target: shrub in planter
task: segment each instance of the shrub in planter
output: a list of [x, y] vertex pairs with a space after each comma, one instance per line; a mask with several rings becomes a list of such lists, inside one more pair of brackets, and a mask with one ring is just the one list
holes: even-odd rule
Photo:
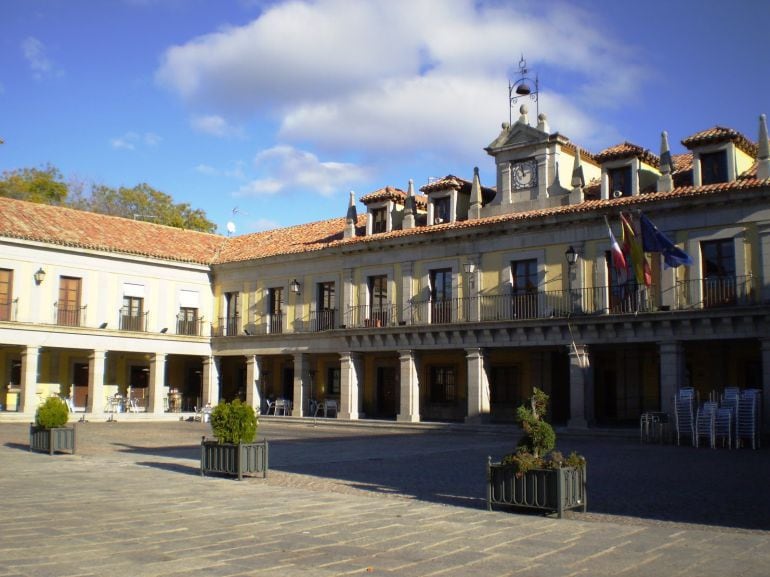
[[574, 452], [565, 458], [561, 453], [555, 450], [556, 436], [552, 426], [544, 420], [549, 398], [543, 391], [535, 388], [529, 404], [520, 406], [517, 411], [517, 420], [524, 433], [518, 444], [515, 452], [504, 457], [500, 463], [488, 462], [488, 507], [497, 504], [531, 508], [556, 512], [560, 518], [565, 509], [580, 508], [585, 512], [587, 503], [585, 485], [586, 462], [584, 458]]
[[201, 444], [201, 475], [210, 472], [235, 475], [241, 480], [244, 473], [262, 473], [263, 477], [267, 477], [268, 465], [268, 441], [254, 442], [258, 424], [253, 407], [236, 400], [231, 403], [221, 403], [212, 410], [210, 420], [212, 431], [217, 440], [207, 440], [203, 436]]
[[63, 451], [68, 450], [75, 453], [75, 429], [66, 427], [69, 416], [69, 411], [66, 403], [58, 397], [50, 397], [36, 410], [35, 423], [30, 428], [30, 450], [46, 451], [52, 454], [57, 451]]

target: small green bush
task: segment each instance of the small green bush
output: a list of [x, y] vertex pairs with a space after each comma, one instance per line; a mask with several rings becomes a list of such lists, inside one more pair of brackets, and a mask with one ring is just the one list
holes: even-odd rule
[[529, 406], [523, 405], [517, 408], [517, 420], [525, 434], [518, 442], [516, 452], [505, 456], [502, 460], [502, 464], [514, 464], [517, 468], [516, 475], [520, 477], [530, 470], [535, 469], [570, 467], [580, 468], [585, 466], [585, 458], [573, 452], [566, 458], [559, 452], [554, 450], [556, 443], [556, 435], [551, 425], [543, 420], [546, 414], [549, 399], [548, 395], [538, 388], [534, 388], [533, 394], [529, 402]]
[[220, 444], [233, 444], [250, 443], [254, 441], [256, 437], [258, 423], [254, 408], [235, 399], [232, 403], [221, 403], [214, 408], [211, 414], [210, 420], [213, 433]]
[[42, 405], [38, 407], [35, 417], [35, 423], [37, 427], [48, 429], [64, 427], [67, 423], [69, 417], [67, 404], [61, 399], [57, 397], [49, 397]]

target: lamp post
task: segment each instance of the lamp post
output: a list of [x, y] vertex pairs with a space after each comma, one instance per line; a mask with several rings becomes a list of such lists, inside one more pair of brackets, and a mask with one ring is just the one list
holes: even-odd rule
[[519, 79], [513, 82], [509, 81], [509, 125], [512, 124], [512, 109], [514, 105], [520, 97], [529, 96], [530, 99], [536, 103], [536, 112], [539, 117], [539, 83], [537, 75], [533, 78], [528, 76], [529, 72], [526, 62], [522, 54], [519, 64]]

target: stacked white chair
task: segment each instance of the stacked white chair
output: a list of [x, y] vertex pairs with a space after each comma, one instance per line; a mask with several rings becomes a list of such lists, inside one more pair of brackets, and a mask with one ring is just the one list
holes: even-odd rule
[[743, 441], [750, 441], [752, 449], [756, 449], [760, 443], [760, 422], [759, 422], [761, 407], [761, 392], [756, 389], [749, 389], [742, 392], [738, 401], [736, 424], [736, 447], [740, 448]]
[[718, 403], [711, 401], [703, 403], [698, 409], [696, 417], [696, 446], [700, 446], [700, 439], [704, 437], [708, 439], [708, 444], [711, 448], [715, 448], [715, 423]]
[[697, 404], [697, 395], [693, 388], [682, 388], [677, 393], [674, 398], [675, 422], [677, 445], [680, 445], [682, 436], [688, 436], [695, 447], [696, 443], [694, 409]]
[[732, 441], [734, 433], [734, 413], [733, 408], [722, 406], [717, 409], [715, 419], [715, 440], [722, 440], [722, 445], [724, 448], [726, 440], [728, 448], [732, 448]]

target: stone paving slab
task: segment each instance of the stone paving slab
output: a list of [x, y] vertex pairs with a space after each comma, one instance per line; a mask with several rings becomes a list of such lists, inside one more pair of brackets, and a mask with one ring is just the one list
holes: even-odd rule
[[[291, 473], [282, 468], [265, 480], [253, 477], [241, 482], [223, 477], [200, 477], [195, 443], [199, 430], [144, 424], [155, 431], [126, 429], [127, 437], [95, 427], [85, 430], [82, 453], [51, 456], [24, 450], [22, 433], [0, 424], [0, 577], [175, 576], [240, 577], [250, 575], [308, 576], [383, 575], [406, 577], [489, 575], [563, 576], [592, 575], [727, 577], [732, 575], [763, 576], [770, 574], [770, 530], [736, 531], [719, 527], [662, 523], [546, 518], [451, 504], [362, 489], [340, 490], [340, 479]], [[297, 455], [315, 436], [302, 434], [285, 446]], [[417, 438], [401, 435], [405, 454], [418, 455]], [[398, 450], [398, 439], [387, 438], [388, 451]], [[432, 437], [425, 440], [430, 448], [438, 443]], [[369, 459], [359, 447], [360, 459]]]

